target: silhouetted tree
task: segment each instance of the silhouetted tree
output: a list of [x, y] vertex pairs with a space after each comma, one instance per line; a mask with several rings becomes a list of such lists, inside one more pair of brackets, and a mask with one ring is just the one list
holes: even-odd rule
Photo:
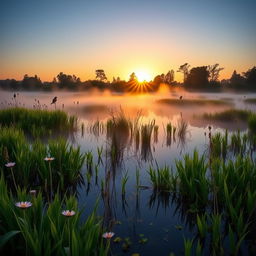
[[52, 81], [53, 84], [57, 84], [57, 80], [55, 76]]
[[22, 82], [22, 86], [26, 89], [31, 89], [36, 88], [34, 89], [39, 89], [40, 86], [42, 86], [42, 83], [39, 77], [36, 75], [33, 77], [29, 77], [28, 74], [25, 74], [23, 79]]
[[163, 83], [163, 77], [160, 75], [158, 75], [154, 78], [153, 83], [157, 85], [158, 85], [162, 83]]
[[255, 66], [242, 74], [244, 75], [244, 76], [246, 80], [246, 84], [250, 86], [254, 85], [256, 88], [256, 66]]
[[231, 86], [235, 86], [244, 85], [245, 83], [245, 78], [238, 73], [237, 73], [235, 69], [230, 79], [230, 82]]
[[107, 79], [107, 78], [103, 69], [99, 69], [95, 71], [96, 75], [96, 79], [100, 80], [101, 81], [106, 81]]
[[184, 63], [186, 64], [181, 65], [177, 71], [178, 72], [179, 72], [183, 73], [184, 79], [183, 80], [184, 84], [186, 80], [189, 73], [189, 71], [190, 65], [188, 63]]
[[209, 80], [212, 82], [217, 82], [219, 77], [220, 71], [221, 71], [225, 68], [219, 67], [219, 64], [215, 63], [217, 64], [211, 65], [208, 66], [209, 76]]
[[186, 85], [193, 87], [200, 87], [207, 86], [209, 83], [209, 72], [207, 66], [199, 66], [201, 67], [196, 67], [192, 68], [187, 76], [187, 78], [185, 82], [185, 86]]
[[137, 81], [137, 77], [135, 73], [134, 72], [130, 74], [129, 82], [130, 80], [130, 82], [133, 81]]
[[57, 76], [58, 82], [61, 87], [63, 87], [68, 86], [66, 87], [71, 87], [80, 83], [81, 82], [79, 77], [77, 77], [74, 75], [69, 75], [65, 74], [62, 72], [60, 72]]
[[168, 72], [165, 76], [164, 81], [169, 84], [171, 84], [174, 80], [174, 70], [172, 70], [168, 71]]

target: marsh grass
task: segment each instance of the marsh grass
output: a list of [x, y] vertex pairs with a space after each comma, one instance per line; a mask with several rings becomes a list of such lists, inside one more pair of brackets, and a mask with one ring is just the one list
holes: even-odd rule
[[228, 106], [233, 105], [233, 103], [229, 101], [221, 100], [202, 99], [181, 99], [183, 100], [177, 99], [161, 99], [156, 101], [157, 104], [163, 104], [173, 106], [182, 106], [186, 107], [191, 106], [203, 106], [207, 105], [222, 106]]
[[250, 99], [245, 99], [244, 101], [245, 103], [256, 104], [256, 98], [248, 98]]
[[166, 126], [166, 144], [167, 146], [171, 146], [172, 140], [173, 128], [171, 122], [168, 122]]
[[[181, 152], [184, 148], [186, 144], [188, 137], [188, 136], [190, 133], [190, 131], [188, 129], [188, 123], [189, 122], [185, 121], [181, 116], [177, 123], [177, 131], [178, 145], [180, 146], [181, 150]], [[175, 136], [173, 136], [174, 140], [175, 142]], [[176, 132], [176, 129], [173, 131]]]
[[181, 140], [185, 140], [186, 136], [188, 132], [188, 122], [187, 122], [182, 118], [181, 117], [178, 121], [177, 128], [177, 134], [180, 139]]
[[122, 178], [121, 183], [122, 196], [125, 196], [126, 192], [126, 185], [128, 181], [129, 177], [128, 175], [128, 171], [126, 171], [126, 172]]
[[[29, 144], [25, 139], [25, 137], [22, 131], [11, 128], [0, 128], [0, 160], [1, 164], [0, 168], [3, 172], [8, 182], [10, 182], [10, 172], [4, 165], [8, 160], [16, 163], [13, 169], [16, 182], [21, 187], [34, 186], [38, 186], [45, 188], [45, 192], [49, 192], [50, 181], [53, 180], [53, 186], [55, 189], [66, 190], [68, 186], [73, 186], [82, 181], [80, 171], [85, 160], [85, 156], [80, 152], [80, 148], [75, 148], [69, 144], [68, 144], [66, 140], [60, 139], [49, 141], [48, 145], [43, 144], [39, 141], [35, 141], [33, 144]], [[50, 168], [48, 162], [44, 161], [45, 156], [54, 156], [55, 160], [51, 162]]]
[[225, 111], [213, 113], [214, 114], [208, 113], [204, 113], [202, 117], [207, 120], [224, 121], [222, 122], [231, 121], [247, 121], [248, 119], [252, 114], [252, 112], [248, 110], [230, 109]]
[[171, 171], [170, 173], [169, 167], [166, 166], [162, 168], [156, 167], [158, 168], [154, 169], [151, 167], [150, 166], [149, 173], [151, 182], [154, 190], [157, 191], [163, 191], [168, 192], [171, 190], [172, 178]]
[[154, 132], [153, 130], [154, 136], [153, 135], [154, 138], [154, 143], [158, 143], [158, 136], [159, 126], [157, 125], [154, 126]]
[[52, 111], [37, 109], [14, 108], [4, 109], [0, 110], [0, 125], [4, 127], [14, 127], [23, 130], [26, 134], [31, 135], [35, 137], [52, 134], [60, 132], [65, 132], [77, 129], [77, 118], [74, 116], [69, 116], [63, 111]]
[[256, 114], [253, 114], [249, 116], [248, 122], [248, 126], [251, 132], [255, 133], [256, 131]]
[[[65, 197], [62, 201], [57, 194], [51, 203], [45, 205], [41, 193], [32, 198], [27, 194], [25, 189], [18, 191], [17, 197], [14, 198], [9, 192], [5, 183], [3, 174], [0, 179], [0, 207], [1, 229], [0, 234], [8, 234], [8, 232], [15, 231], [15, 235], [11, 236], [7, 242], [0, 249], [3, 254], [8, 253], [10, 255], [44, 255], [48, 256], [55, 255], [66, 256], [67, 249], [70, 255], [95, 255], [108, 256], [109, 245], [103, 243], [101, 220], [96, 216], [96, 207], [84, 222], [82, 221], [81, 214], [78, 209], [77, 204], [77, 200], [73, 197]], [[16, 207], [13, 203], [22, 200], [32, 201], [32, 205], [29, 209], [22, 210]], [[66, 217], [61, 214], [63, 209], [72, 209], [77, 213], [72, 217]]]
[[98, 120], [96, 120], [96, 121], [89, 124], [87, 128], [87, 131], [91, 134], [92, 134], [96, 137], [98, 137], [104, 133], [104, 126], [103, 122], [102, 122]]
[[151, 158], [152, 156], [151, 146], [152, 136], [155, 124], [155, 120], [154, 120], [150, 122], [150, 123], [142, 125], [141, 128], [141, 155], [142, 159], [146, 161], [147, 160]]
[[221, 158], [226, 159], [228, 151], [228, 133], [226, 129], [224, 136], [220, 133], [219, 132], [210, 137], [210, 157], [213, 158]]
[[209, 186], [209, 182], [206, 176], [207, 168], [208, 167], [205, 160], [205, 157], [203, 156], [200, 157], [197, 151], [195, 149], [193, 156], [185, 155], [183, 161], [181, 160], [176, 161], [176, 165], [178, 177], [179, 191], [182, 197], [185, 197], [189, 201], [196, 204], [198, 207], [207, 205], [208, 200]]

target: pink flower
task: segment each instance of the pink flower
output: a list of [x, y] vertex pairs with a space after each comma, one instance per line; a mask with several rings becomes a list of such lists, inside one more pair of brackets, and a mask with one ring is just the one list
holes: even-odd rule
[[31, 190], [28, 192], [32, 195], [36, 195], [36, 190]]
[[56, 158], [52, 157], [45, 157], [44, 160], [47, 161], [52, 161]]
[[75, 211], [71, 210], [72, 211], [68, 210], [64, 210], [63, 212], [62, 210], [62, 215], [66, 216], [67, 217], [71, 217], [75, 215], [77, 213]]
[[22, 201], [20, 202], [15, 203], [15, 207], [16, 206], [20, 208], [24, 209], [28, 208], [32, 206], [32, 203], [27, 201], [24, 202]]
[[15, 162], [8, 162], [8, 163], [4, 165], [8, 168], [14, 167], [16, 164]]
[[110, 239], [116, 234], [112, 232], [107, 232], [102, 235], [104, 237], [102, 238]]

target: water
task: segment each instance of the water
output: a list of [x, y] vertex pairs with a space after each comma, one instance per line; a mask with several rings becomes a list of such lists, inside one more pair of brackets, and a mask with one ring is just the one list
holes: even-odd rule
[[[246, 95], [225, 93], [190, 93], [178, 90], [173, 92], [163, 91], [156, 95], [147, 95], [131, 96], [113, 95], [109, 93], [55, 92], [50, 93], [34, 92], [21, 92], [17, 95], [16, 102], [12, 99], [13, 93], [0, 91], [0, 103], [2, 108], [18, 105], [31, 108], [46, 105], [48, 109], [55, 109], [55, 105], [50, 105], [51, 101], [54, 96], [58, 97], [56, 108], [78, 116], [80, 125], [84, 123], [84, 131], [80, 128], [74, 135], [69, 138], [70, 142], [81, 147], [82, 152], [92, 151], [95, 163], [97, 163], [97, 148], [103, 148], [102, 162], [99, 166], [97, 183], [94, 175], [89, 186], [86, 181], [86, 165], [82, 170], [85, 180], [85, 185], [78, 188], [79, 205], [84, 208], [84, 218], [92, 211], [97, 200], [99, 200], [98, 213], [104, 217], [104, 224], [108, 229], [116, 233], [115, 237], [122, 237], [122, 243], [112, 243], [112, 251], [114, 255], [129, 255], [136, 253], [149, 256], [158, 255], [169, 255], [172, 251], [176, 255], [184, 255], [183, 238], [192, 238], [196, 235], [194, 225], [195, 219], [192, 213], [186, 212], [186, 206], [176, 200], [173, 194], [165, 195], [155, 195], [151, 187], [148, 171], [150, 166], [166, 166], [175, 167], [175, 159], [182, 159], [185, 154], [191, 154], [195, 148], [202, 154], [208, 155], [208, 125], [212, 126], [212, 133], [222, 132], [226, 129], [233, 131], [239, 129], [243, 131], [247, 129], [246, 123], [219, 122], [211, 123], [197, 117], [206, 112], [209, 113], [234, 108], [255, 110], [255, 105], [243, 103], [245, 98], [255, 98], [256, 94], [250, 94]], [[94, 135], [90, 129], [93, 123], [98, 120], [104, 124], [112, 113], [120, 111], [120, 107], [132, 120], [141, 111], [141, 124], [147, 124], [154, 119], [159, 128], [157, 139], [152, 138], [151, 145], [146, 157], [140, 146], [137, 150], [134, 141], [129, 141], [122, 147], [123, 157], [117, 166], [112, 165], [105, 153], [109, 149], [111, 142], [106, 136], [106, 131]], [[210, 104], [203, 106], [172, 106], [157, 104], [156, 100], [164, 98], [171, 98], [178, 99], [181, 94], [184, 99], [223, 100], [231, 105], [214, 105]], [[184, 140], [180, 140], [176, 135], [176, 140], [167, 141], [165, 126], [169, 121], [176, 127], [181, 118], [188, 123], [187, 132]], [[121, 181], [126, 172], [128, 176], [125, 197], [121, 195]], [[126, 237], [131, 243], [129, 248], [121, 248]], [[136, 169], [140, 175], [140, 190], [136, 185]], [[105, 182], [105, 193], [101, 194], [101, 180]], [[147, 240], [144, 244], [143, 237]], [[128, 249], [128, 253], [123, 250]]]

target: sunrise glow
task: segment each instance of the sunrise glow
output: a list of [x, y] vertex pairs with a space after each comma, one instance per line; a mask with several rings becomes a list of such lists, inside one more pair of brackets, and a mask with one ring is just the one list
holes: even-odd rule
[[145, 82], [145, 81], [147, 82], [151, 80], [152, 78], [152, 77], [147, 71], [141, 70], [137, 70], [139, 71], [135, 71], [136, 77], [137, 75], [138, 82]]

